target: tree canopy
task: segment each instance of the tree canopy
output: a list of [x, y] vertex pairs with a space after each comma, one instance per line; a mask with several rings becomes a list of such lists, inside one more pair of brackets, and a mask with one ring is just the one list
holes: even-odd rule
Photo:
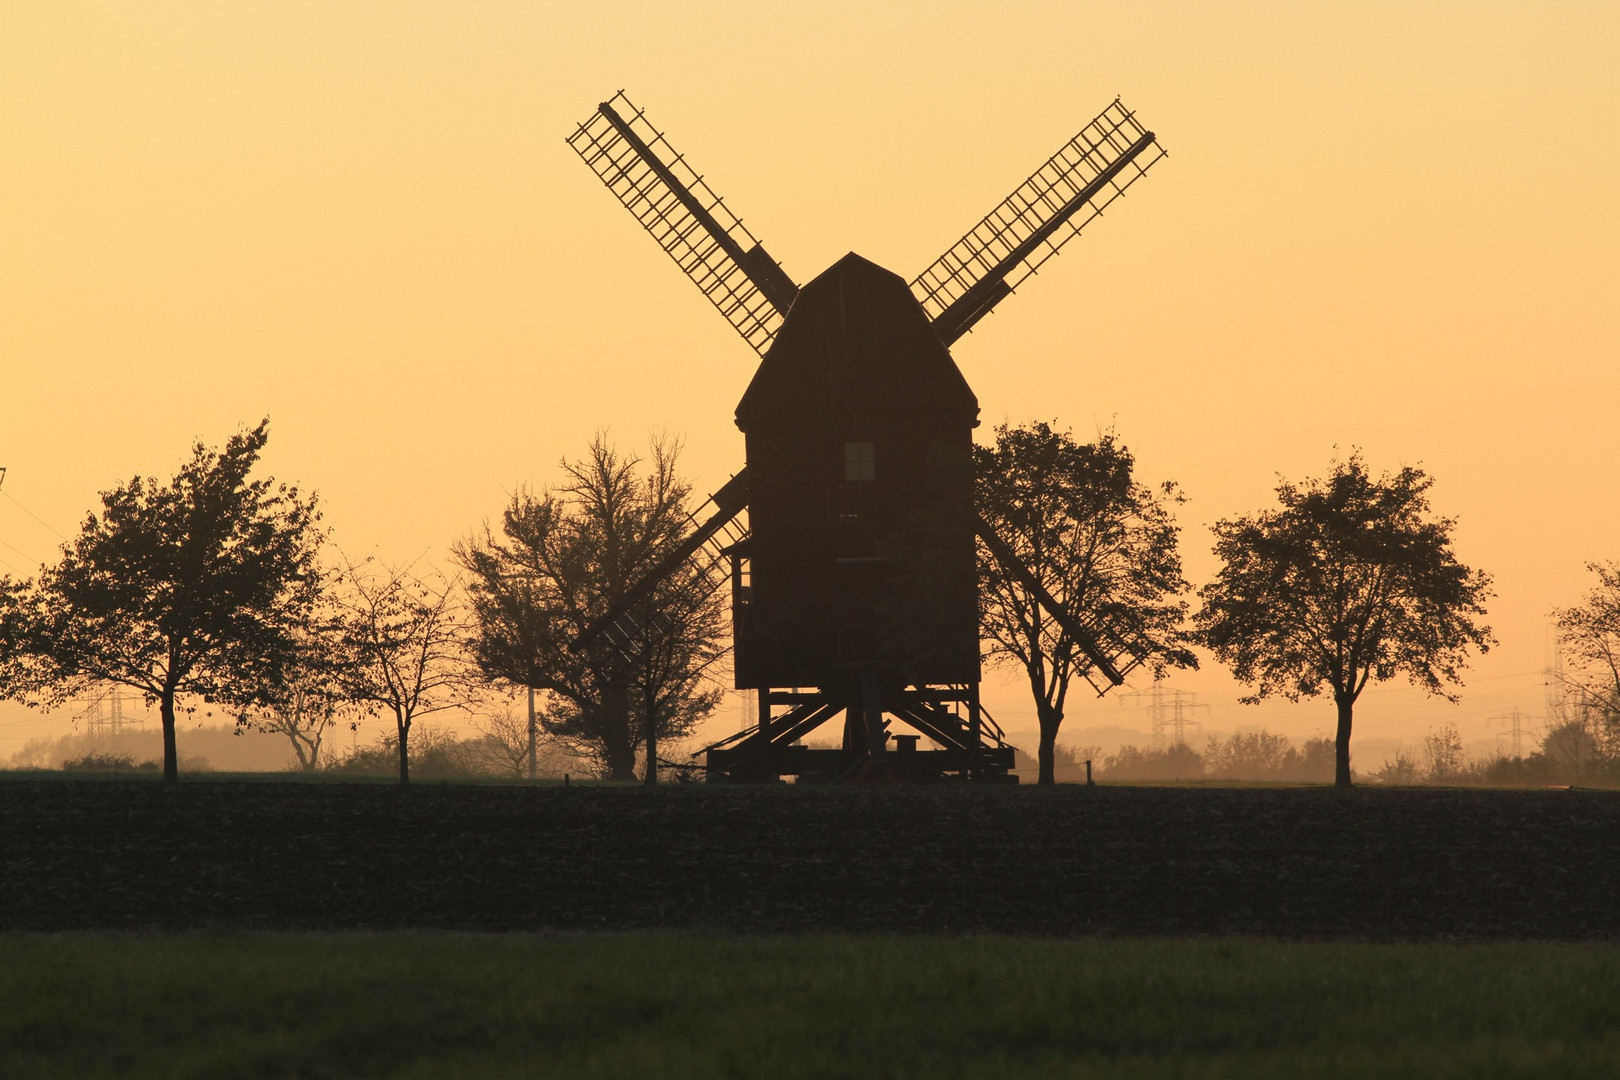
[[1433, 480], [1414, 466], [1373, 478], [1357, 452], [1344, 461], [1335, 461], [1327, 478], [1278, 484], [1278, 508], [1218, 522], [1213, 527], [1221, 570], [1199, 593], [1202, 605], [1195, 618], [1200, 640], [1254, 692], [1244, 700], [1252, 702], [1275, 694], [1294, 701], [1330, 690], [1338, 707], [1335, 782], [1350, 785], [1349, 747], [1354, 703], [1368, 683], [1403, 675], [1430, 692], [1456, 700], [1447, 687], [1457, 683], [1471, 647], [1484, 653], [1495, 641], [1480, 620], [1491, 592], [1489, 575], [1462, 565], [1452, 552], [1453, 519], [1433, 516], [1427, 499]]
[[[1151, 488], [1134, 479], [1134, 456], [1111, 432], [1086, 445], [1042, 421], [1025, 426], [997, 426], [994, 446], [975, 446], [975, 501], [980, 514], [1051, 595], [1084, 624], [1103, 626], [1132, 645], [1156, 676], [1171, 667], [1196, 667], [1196, 659], [1181, 637], [1187, 604], [1177, 597], [1189, 587], [1183, 578], [1173, 509], [1184, 500], [1173, 481]], [[1028, 678], [1040, 725], [1040, 783], [1053, 783], [1055, 743], [1073, 677], [1087, 673], [1091, 663], [1069, 631], [1044, 611], [1031, 591], [986, 551], [980, 551], [981, 632], [989, 659], [1017, 665]]]
[[43, 570], [36, 582], [5, 584], [0, 655], [6, 666], [5, 693], [37, 705], [54, 706], [98, 681], [127, 685], [159, 705], [163, 731], [165, 780], [177, 779], [176, 704], [183, 695], [200, 695], [229, 703], [250, 700], [256, 689], [279, 682], [320, 590], [316, 556], [322, 538], [315, 498], [269, 479], [248, 479], [268, 438], [268, 420], [231, 437], [221, 451], [196, 443], [191, 458], [169, 482], [137, 477], [101, 495], [102, 511], [90, 514], [56, 566]]
[[569, 645], [683, 538], [691, 526], [685, 507], [691, 488], [677, 473], [678, 443], [654, 440], [644, 474], [638, 456], [620, 454], [598, 435], [582, 459], [562, 462], [563, 483], [537, 493], [524, 489], [511, 496], [498, 535], [489, 525], [457, 547], [457, 557], [468, 573], [468, 588], [475, 625], [472, 656], [488, 677], [546, 692], [547, 704], [540, 717], [541, 729], [616, 779], [633, 779], [637, 745], [685, 735], [716, 706], [721, 693], [707, 676], [722, 653], [723, 613], [712, 583], [677, 574], [661, 585], [651, 601], [663, 617], [640, 655], [630, 659], [603, 639], [576, 653]]

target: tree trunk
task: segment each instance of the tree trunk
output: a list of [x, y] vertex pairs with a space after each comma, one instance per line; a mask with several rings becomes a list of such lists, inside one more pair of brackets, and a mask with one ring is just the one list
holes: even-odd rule
[[532, 781], [537, 778], [537, 721], [535, 707], [535, 688], [531, 685], [528, 689], [527, 708], [527, 778]]
[[644, 781], [645, 786], [655, 786], [658, 781], [657, 752], [657, 737], [654, 723], [649, 719], [646, 737], [646, 761]]
[[609, 771], [609, 779], [615, 781], [635, 781], [636, 746], [631, 737], [629, 719], [629, 695], [627, 687], [609, 685], [603, 692], [605, 762]]
[[178, 767], [176, 733], [175, 701], [176, 693], [173, 687], [165, 686], [160, 699], [160, 712], [163, 741], [163, 780], [167, 783], [174, 783], [178, 781]]
[[[658, 781], [658, 763], [657, 713], [656, 700], [646, 700], [645, 705], [645, 727], [646, 763], [643, 782], [647, 787], [655, 786]], [[653, 698], [649, 693], [648, 698]]]
[[1338, 720], [1335, 747], [1335, 783], [1337, 787], [1348, 788], [1352, 786], [1349, 749], [1351, 733], [1354, 698], [1343, 694], [1335, 696]]
[[399, 781], [401, 785], [408, 785], [410, 781], [408, 748], [409, 722], [402, 722], [397, 724], [398, 736], [399, 768]]
[[1055, 785], [1055, 742], [1061, 725], [1062, 717], [1043, 702], [1037, 706], [1040, 731], [1038, 753], [1038, 785], [1045, 786]]

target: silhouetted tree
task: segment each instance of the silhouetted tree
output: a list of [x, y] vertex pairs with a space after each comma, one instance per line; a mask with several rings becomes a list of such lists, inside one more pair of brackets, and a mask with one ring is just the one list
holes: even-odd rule
[[1353, 454], [1324, 479], [1278, 485], [1279, 509], [1217, 522], [1213, 529], [1222, 566], [1216, 579], [1199, 591], [1203, 606], [1196, 616], [1199, 637], [1240, 680], [1257, 688], [1246, 703], [1277, 694], [1295, 701], [1330, 689], [1337, 707], [1335, 782], [1351, 786], [1349, 749], [1354, 703], [1369, 681], [1384, 681], [1402, 673], [1430, 692], [1456, 700], [1444, 687], [1457, 682], [1470, 645], [1484, 653], [1493, 642], [1489, 629], [1478, 622], [1490, 593], [1488, 575], [1459, 564], [1451, 549], [1453, 520], [1431, 517], [1427, 494], [1433, 480], [1416, 467], [1373, 479], [1358, 454]]
[[661, 583], [650, 601], [660, 615], [639, 655], [630, 660], [602, 639], [576, 654], [569, 644], [665, 554], [691, 528], [685, 505], [691, 487], [676, 472], [679, 444], [655, 439], [645, 475], [638, 474], [639, 458], [620, 455], [598, 435], [581, 461], [563, 460], [564, 484], [537, 494], [522, 489], [510, 499], [498, 537], [489, 525], [457, 547], [457, 557], [467, 572], [475, 627], [473, 655], [486, 677], [547, 692], [541, 729], [580, 756], [596, 762], [610, 779], [633, 780], [637, 745], [648, 746], [648, 782], [656, 781], [657, 740], [683, 736], [714, 709], [721, 694], [706, 676], [719, 657], [724, 615], [712, 582], [684, 571]]
[[[1084, 623], [1103, 624], [1146, 647], [1146, 662], [1156, 676], [1168, 668], [1196, 668], [1196, 658], [1185, 646], [1179, 629], [1188, 605], [1175, 597], [1189, 587], [1182, 576], [1173, 508], [1184, 501], [1173, 481], [1152, 489], [1133, 480], [1134, 457], [1110, 432], [1091, 444], [1078, 444], [1071, 435], [1039, 422], [1023, 427], [998, 426], [994, 446], [975, 448], [975, 500], [980, 514], [1021, 559], [1042, 585]], [[981, 630], [990, 660], [1017, 664], [1027, 676], [1039, 719], [1039, 784], [1054, 783], [1055, 748], [1071, 680], [1091, 665], [1074, 640], [988, 552], [980, 550]]]
[[1537, 755], [1546, 761], [1552, 772], [1562, 779], [1578, 781], [1589, 779], [1593, 773], [1599, 771], [1612, 760], [1600, 737], [1600, 728], [1590, 717], [1578, 714], [1574, 718], [1550, 727], [1543, 735]]
[[347, 723], [352, 729], [363, 713], [363, 707], [350, 694], [344, 665], [349, 656], [343, 623], [328, 594], [324, 605], [295, 634], [294, 649], [273, 681], [255, 691], [247, 702], [234, 708], [239, 726], [286, 737], [292, 745], [300, 770], [313, 772], [319, 769], [325, 737], [337, 726]]
[[342, 610], [344, 657], [338, 666], [347, 698], [386, 709], [397, 722], [392, 747], [397, 751], [399, 783], [409, 784], [411, 760], [410, 734], [413, 722], [420, 717], [465, 706], [469, 699], [468, 632], [462, 614], [459, 585], [433, 572], [421, 577], [409, 567], [399, 569], [370, 558], [356, 564], [346, 560], [341, 574], [336, 601]]
[[1211, 734], [1202, 755], [1207, 775], [1211, 778], [1284, 781], [1328, 781], [1333, 775], [1333, 741], [1324, 737], [1312, 737], [1296, 748], [1287, 737], [1262, 730], [1235, 734], [1224, 739]]
[[517, 713], [510, 702], [488, 703], [474, 718], [473, 725], [479, 734], [473, 746], [475, 754], [496, 772], [516, 778], [527, 776], [532, 751], [537, 759], [540, 755], [540, 747], [532, 745], [527, 717]]
[[176, 714], [183, 695], [202, 695], [225, 703], [249, 700], [260, 688], [275, 684], [296, 652], [297, 633], [307, 622], [318, 592], [317, 550], [322, 538], [314, 499], [289, 486], [248, 478], [268, 437], [268, 421], [230, 438], [222, 451], [195, 444], [191, 458], [169, 483], [138, 477], [101, 495], [103, 511], [90, 515], [55, 567], [42, 571], [36, 584], [8, 582], [1, 592], [0, 653], [5, 693], [47, 707], [59, 704], [95, 681], [129, 686], [159, 705], [163, 736], [165, 781], [177, 780]]
[[1223, 740], [1211, 734], [1202, 755], [1206, 770], [1211, 777], [1233, 779], [1254, 779], [1280, 777], [1297, 760], [1298, 752], [1287, 737], [1262, 730], [1257, 732], [1237, 733]]
[[1574, 691], [1579, 719], [1595, 721], [1595, 736], [1611, 751], [1620, 752], [1620, 563], [1589, 563], [1587, 568], [1597, 575], [1598, 583], [1590, 589], [1580, 604], [1554, 610], [1560, 646], [1570, 666], [1564, 675], [1568, 687]]
[[1175, 742], [1161, 749], [1144, 750], [1132, 745], [1123, 746], [1114, 754], [1109, 756], [1102, 762], [1101, 775], [1110, 780], [1163, 780], [1196, 779], [1204, 775], [1205, 764], [1202, 756], [1184, 742]]
[[1423, 751], [1427, 765], [1425, 776], [1430, 782], [1441, 783], [1453, 780], [1463, 772], [1466, 762], [1466, 757], [1459, 729], [1455, 721], [1448, 721], [1437, 729], [1431, 728], [1423, 740]]

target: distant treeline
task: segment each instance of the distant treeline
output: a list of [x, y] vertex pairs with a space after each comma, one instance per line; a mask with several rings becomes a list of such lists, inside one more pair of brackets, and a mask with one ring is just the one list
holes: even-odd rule
[[[1357, 772], [1356, 781], [1392, 785], [1440, 784], [1466, 786], [1534, 787], [1565, 784], [1620, 787], [1620, 725], [1593, 709], [1549, 728], [1529, 755], [1513, 756], [1503, 753], [1469, 756], [1465, 751], [1455, 722], [1430, 731], [1415, 751], [1398, 750], [1375, 769]], [[1263, 730], [1226, 737], [1211, 736], [1201, 750], [1185, 742], [1150, 748], [1127, 745], [1108, 755], [1098, 746], [1057, 745], [1056, 770], [1059, 782], [1084, 782], [1086, 761], [1090, 760], [1095, 781], [1116, 782], [1211, 780], [1329, 783], [1334, 780], [1334, 744], [1328, 736], [1313, 737], [1296, 746], [1288, 737]], [[1016, 769], [1033, 771], [1037, 765], [1033, 758], [1019, 750]]]
[[[78, 732], [51, 739], [32, 740], [9, 759], [11, 769], [47, 769], [71, 772], [158, 772], [161, 744], [158, 732], [126, 732], [116, 736]], [[412, 772], [426, 779], [518, 778], [527, 775], [527, 749], [486, 732], [467, 735], [425, 725], [415, 731], [409, 750]], [[207, 728], [187, 733], [187, 742], [198, 750], [181, 754], [181, 765], [187, 772], [228, 771], [274, 771], [261, 753], [230, 752], [243, 742], [253, 740], [286, 747], [281, 740], [253, 733], [239, 736], [230, 728]], [[387, 732], [375, 740], [330, 752], [317, 768], [309, 769], [287, 754], [282, 769], [331, 776], [391, 776], [398, 773], [397, 736]], [[592, 762], [577, 758], [550, 740], [542, 740], [536, 749], [536, 773], [538, 777], [593, 776], [599, 771]]]
[[[1105, 754], [1100, 746], [1057, 745], [1055, 769], [1060, 782], [1084, 781], [1086, 760], [1092, 761], [1094, 779], [1109, 781], [1157, 781], [1210, 779], [1289, 782], [1331, 782], [1334, 777], [1334, 745], [1328, 737], [1311, 738], [1298, 747], [1285, 736], [1263, 731], [1237, 734], [1225, 739], [1211, 735], [1201, 752], [1183, 741], [1149, 749], [1125, 744], [1114, 754]], [[1034, 759], [1020, 751], [1017, 760], [1018, 770], [1037, 768]]]

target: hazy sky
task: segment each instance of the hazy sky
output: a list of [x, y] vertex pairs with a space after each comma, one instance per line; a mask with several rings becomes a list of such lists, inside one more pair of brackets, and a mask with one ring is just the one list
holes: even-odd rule
[[[1293, 479], [1324, 472], [1335, 447], [1360, 446], [1374, 469], [1419, 463], [1436, 477], [1435, 506], [1457, 520], [1460, 558], [1495, 575], [1497, 650], [1476, 664], [1460, 709], [1375, 687], [1358, 710], [1358, 733], [1413, 738], [1450, 717], [1473, 739], [1496, 735], [1506, 709], [1540, 712], [1548, 608], [1579, 597], [1587, 559], [1620, 557], [1615, 468], [1620, 326], [1620, 6], [1612, 3], [819, 3], [570, 4], [401, 2], [51, 3], [0, 5], [0, 467], [0, 571], [33, 572], [107, 487], [138, 472], [169, 475], [196, 437], [215, 442], [269, 414], [268, 471], [320, 490], [337, 543], [397, 560], [442, 553], [525, 481], [544, 483], [601, 428], [630, 448], [658, 428], [685, 435], [687, 469], [710, 491], [743, 463], [732, 413], [754, 356], [562, 142], [599, 101], [624, 87], [800, 283], [852, 249], [911, 278], [1117, 94], [1155, 131], [1171, 156], [955, 349], [985, 422], [1055, 419], [1084, 435], [1111, 425], [1137, 454], [1143, 479], [1181, 482], [1189, 577], [1211, 575], [1207, 522], [1266, 505], [1279, 472]], [[1233, 683], [1214, 668], [1173, 681], [1210, 703], [1212, 728], [1262, 723], [1298, 737], [1329, 728], [1331, 704], [1240, 710]], [[1108, 701], [1072, 708], [1070, 723], [1146, 724], [1140, 708]], [[0, 751], [62, 724], [3, 708]], [[1006, 727], [1033, 726], [1013, 682], [989, 696]]]

